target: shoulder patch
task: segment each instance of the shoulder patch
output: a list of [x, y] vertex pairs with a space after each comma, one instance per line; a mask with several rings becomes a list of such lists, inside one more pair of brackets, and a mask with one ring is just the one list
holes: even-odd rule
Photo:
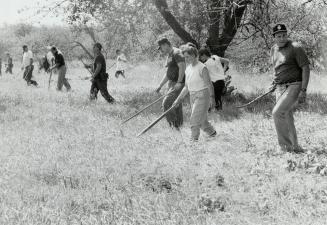
[[299, 42], [292, 42], [292, 46], [296, 48], [303, 47], [303, 45]]

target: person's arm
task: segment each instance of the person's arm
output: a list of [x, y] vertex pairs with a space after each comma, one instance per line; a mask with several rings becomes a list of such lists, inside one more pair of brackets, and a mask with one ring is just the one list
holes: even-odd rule
[[310, 77], [310, 69], [309, 65], [306, 65], [302, 67], [302, 82], [301, 91], [299, 95], [299, 101], [300, 105], [301, 103], [305, 103], [306, 99], [306, 92], [308, 85]]
[[178, 82], [177, 80], [178, 83], [182, 83], [184, 79], [185, 74], [186, 66], [185, 62], [179, 62], [178, 64], [179, 70]]
[[295, 48], [294, 49], [295, 58], [298, 65], [302, 70], [302, 75], [301, 73], [302, 78], [302, 82], [301, 91], [298, 98], [298, 102], [301, 104], [306, 102], [306, 89], [307, 89], [310, 77], [310, 66], [309, 68], [310, 62], [304, 50], [300, 44], [296, 43], [294, 43]]
[[98, 76], [99, 72], [100, 73], [102, 66], [102, 64], [100, 63], [96, 63], [96, 69], [93, 74], [92, 78], [96, 78], [94, 77]]
[[201, 75], [205, 83], [208, 85], [210, 97], [210, 102], [211, 106], [210, 108], [214, 107], [216, 103], [215, 102], [215, 97], [214, 88], [210, 78], [209, 72], [207, 68], [206, 67], [202, 70], [202, 74]]
[[226, 58], [220, 57], [220, 61], [223, 66], [224, 72], [225, 73], [226, 73], [229, 67], [229, 60]]
[[189, 92], [187, 85], [185, 85], [183, 89], [172, 105], [173, 108], [176, 107], [181, 104], [183, 100]]
[[165, 75], [162, 79], [160, 83], [158, 89], [157, 87], [156, 92], [160, 92], [161, 89], [168, 81], [169, 80], [166, 74]]

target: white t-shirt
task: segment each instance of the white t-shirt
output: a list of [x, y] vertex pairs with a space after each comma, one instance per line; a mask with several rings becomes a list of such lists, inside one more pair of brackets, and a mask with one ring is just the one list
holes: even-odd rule
[[33, 54], [31, 50], [27, 50], [29, 51], [23, 53], [23, 66], [26, 67], [30, 65], [30, 59], [33, 59]]
[[220, 57], [216, 55], [212, 55], [205, 63], [206, 67], [208, 68], [210, 77], [212, 82], [216, 82], [218, 80], [223, 80], [225, 79], [223, 66], [222, 66], [221, 62]]
[[[119, 71], [124, 71], [126, 68], [126, 63], [125, 61], [127, 61], [126, 56], [122, 53], [119, 55], [118, 55], [116, 63], [116, 70]], [[123, 59], [124, 61], [122, 61]]]
[[208, 85], [204, 80], [202, 76], [203, 69], [206, 67], [204, 63], [198, 62], [194, 67], [192, 64], [188, 65], [185, 71], [186, 80], [185, 80], [189, 91], [192, 92], [200, 91], [205, 89], [208, 88]]
[[54, 56], [51, 51], [49, 51], [46, 56], [47, 60], [51, 67], [52, 66], [54, 65]]

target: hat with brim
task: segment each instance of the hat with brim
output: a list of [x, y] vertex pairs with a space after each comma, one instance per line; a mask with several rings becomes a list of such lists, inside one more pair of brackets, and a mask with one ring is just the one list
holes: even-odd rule
[[278, 24], [274, 26], [273, 29], [273, 35], [280, 33], [284, 33], [288, 31], [287, 30], [286, 25], [282, 24]]

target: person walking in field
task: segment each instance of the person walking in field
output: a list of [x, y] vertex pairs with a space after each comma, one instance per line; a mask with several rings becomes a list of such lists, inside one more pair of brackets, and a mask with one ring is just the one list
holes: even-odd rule
[[205, 64], [199, 62], [198, 57], [198, 52], [195, 46], [188, 44], [182, 47], [183, 54], [188, 65], [185, 72], [186, 79], [185, 86], [181, 92], [178, 97], [174, 102], [172, 106], [174, 107], [179, 107], [187, 94], [190, 93], [191, 101], [191, 105], [192, 111], [190, 120], [192, 141], [198, 141], [200, 134], [200, 129], [202, 129], [208, 136], [212, 137], [216, 136], [217, 132], [213, 127], [208, 121], [208, 110], [215, 106], [215, 100], [213, 84], [212, 84], [208, 69]]
[[11, 57], [9, 52], [7, 52], [6, 55], [7, 59], [6, 68], [5, 73], [9, 73], [12, 74], [13, 64], [13, 62], [12, 57]]
[[306, 102], [306, 93], [310, 75], [309, 60], [303, 48], [299, 44], [288, 39], [287, 27], [283, 24], [278, 24], [273, 27], [273, 35], [275, 44], [271, 50], [271, 60], [274, 70], [274, 80], [273, 84], [276, 89], [276, 104], [272, 113], [277, 133], [280, 150], [290, 152], [301, 153], [305, 150], [299, 147], [296, 129], [294, 124], [293, 111], [297, 102], [301, 104]]
[[93, 49], [95, 57], [94, 61], [93, 66], [87, 66], [85, 67], [89, 68], [93, 67], [93, 74], [91, 80], [92, 83], [90, 93], [90, 100], [94, 100], [97, 99], [97, 95], [99, 91], [106, 101], [111, 104], [115, 102], [115, 100], [109, 93], [107, 87], [108, 75], [106, 71], [106, 62], [104, 57], [101, 51], [103, 46], [99, 43], [95, 43], [97, 44], [94, 44]]
[[127, 78], [125, 77], [125, 73], [126, 67], [127, 59], [124, 53], [121, 52], [121, 50], [116, 50], [117, 59], [116, 62], [116, 70], [115, 77], [118, 78], [120, 74], [123, 78]]
[[66, 78], [67, 67], [66, 66], [64, 58], [62, 53], [59, 53], [56, 47], [54, 45], [51, 49], [51, 51], [54, 57], [54, 62], [55, 64], [51, 67], [49, 69], [50, 73], [53, 69], [57, 69], [58, 71], [58, 72], [57, 90], [60, 91], [61, 91], [63, 86], [65, 86], [66, 90], [69, 91], [71, 90], [71, 87], [69, 83]]
[[[185, 84], [185, 70], [186, 66], [184, 57], [181, 50], [172, 46], [170, 42], [166, 37], [158, 41], [159, 49], [163, 54], [167, 55], [166, 63], [167, 71], [161, 82], [159, 86], [155, 91], [159, 93], [163, 86], [168, 82], [168, 95], [164, 98], [162, 103], [164, 111], [168, 110], [176, 99], [182, 90]], [[174, 127], [178, 129], [182, 126], [183, 122], [183, 116], [182, 103], [172, 110], [165, 116], [170, 126]]]
[[23, 72], [24, 70], [23, 79], [25, 79], [27, 83], [27, 85], [31, 85], [38, 86], [38, 84], [36, 81], [32, 80], [33, 72], [34, 68], [33, 61], [33, 54], [31, 50], [29, 50], [27, 45], [24, 45], [23, 48], [23, 53], [22, 68]]
[[2, 58], [0, 58], [0, 77], [2, 74]]
[[213, 84], [215, 96], [215, 106], [216, 110], [221, 110], [222, 108], [222, 96], [224, 92], [225, 88], [225, 74], [228, 69], [229, 65], [229, 60], [225, 58], [217, 56], [218, 55], [212, 55], [208, 48], [204, 48], [199, 50], [199, 58], [201, 62], [205, 64], [209, 72], [210, 77]]

